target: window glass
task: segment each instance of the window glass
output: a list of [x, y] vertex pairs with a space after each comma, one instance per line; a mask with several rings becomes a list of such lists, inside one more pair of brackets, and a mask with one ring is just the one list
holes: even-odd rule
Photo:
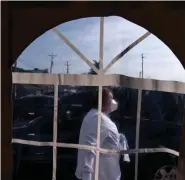
[[[106, 115], [102, 117], [101, 126], [101, 131], [100, 135], [101, 143], [101, 147], [106, 149], [115, 150], [122, 150], [131, 149], [135, 149], [136, 129], [137, 104], [138, 95], [138, 91], [134, 89], [127, 88], [122, 86], [113, 87], [109, 86], [107, 87], [103, 87], [102, 102], [102, 112]], [[121, 156], [120, 163], [121, 179], [129, 179], [134, 180], [135, 155], [131, 154], [129, 157], [126, 155]], [[113, 102], [111, 104], [111, 108], [109, 112], [107, 108], [106, 93], [105, 88], [112, 93], [114, 99], [117, 103], [117, 109]], [[104, 156], [106, 160], [107, 159], [112, 159], [113, 163], [112, 162], [113, 167], [119, 165], [115, 162], [120, 158], [115, 155], [111, 155], [107, 154], [105, 155], [101, 153], [101, 157], [100, 161], [101, 167], [104, 162]], [[103, 171], [103, 167], [98, 170]], [[116, 179], [116, 173], [115, 175], [113, 179]], [[107, 162], [107, 164], [109, 163], [111, 162]], [[110, 94], [109, 97], [110, 99]], [[129, 158], [129, 163], [128, 161]]]
[[138, 180], [143, 179], [168, 179], [172, 179], [176, 180], [177, 178], [177, 170], [176, 170], [178, 162], [178, 157], [167, 153], [150, 153], [146, 154], [139, 154], [138, 174]]
[[59, 147], [57, 149], [57, 164], [56, 179], [59, 180], [65, 178], [63, 177], [67, 177], [68, 180], [77, 180], [76, 176], [75, 175], [77, 163], [77, 157], [78, 149], [69, 148], [65, 148]]
[[[85, 116], [90, 110], [91, 108], [92, 92], [96, 91], [97, 87], [85, 87], [81, 86], [83, 87], [68, 87], [68, 92], [64, 91], [60, 93], [62, 97], [60, 100], [61, 105], [58, 110], [59, 114], [58, 129], [58, 141], [60, 142], [73, 143], [78, 144], [79, 136], [81, 125]], [[58, 87], [62, 90], [61, 86]]]
[[[43, 134], [45, 134], [52, 135], [53, 131], [53, 122], [51, 118], [49, 121], [47, 119], [46, 122], [45, 121], [41, 126], [40, 132]], [[44, 119], [42, 120], [44, 121]]]
[[13, 148], [13, 178], [16, 179], [22, 179], [27, 180], [38, 179], [38, 177], [43, 179], [50, 180], [52, 179], [52, 170], [53, 162], [52, 157], [53, 159], [52, 147], [41, 147], [29, 145], [18, 144], [14, 147]]
[[[96, 146], [98, 117], [98, 87], [76, 86], [66, 85], [62, 86], [58, 86], [58, 110], [54, 103], [54, 85], [48, 85], [14, 84], [12, 93], [13, 101], [13, 124], [12, 129], [13, 139], [30, 140], [39, 143], [53, 141], [53, 133], [57, 133], [57, 146], [64, 146], [66, 142], [72, 146], [75, 144]], [[102, 109], [100, 129], [100, 147], [109, 150], [122, 150], [140, 148], [152, 148], [165, 147], [179, 151], [180, 137], [182, 129], [182, 121], [184, 118], [185, 96], [181, 94], [169, 93], [142, 90], [140, 119], [137, 119], [138, 105], [138, 90], [119, 86], [104, 87], [110, 89], [115, 101], [111, 101], [111, 106], [108, 106], [102, 99]], [[23, 52], [18, 58], [16, 63], [12, 68], [12, 72], [31, 73], [45, 73], [66, 74], [63, 82], [67, 83], [71, 74], [88, 75], [97, 75], [97, 72], [83, 61], [85, 58], [79, 56], [80, 53], [74, 52], [64, 41], [63, 34], [78, 50], [98, 69], [100, 68], [98, 53], [95, 51], [99, 49], [100, 23], [100, 18], [92, 18], [77, 20], [62, 24], [48, 31], [37, 39], [27, 48]], [[177, 59], [170, 50], [153, 35], [151, 34], [146, 40], [139, 44], [107, 70], [105, 74], [122, 74], [134, 77], [152, 78], [172, 80], [183, 80], [184, 75], [184, 71]], [[71, 180], [76, 179], [75, 175], [78, 157], [78, 153], [83, 151], [76, 148], [57, 147], [57, 152], [53, 156], [53, 148], [50, 143], [47, 147], [12, 143], [13, 151], [14, 173], [14, 178], [23, 179], [33, 179], [40, 178], [52, 180], [52, 168], [55, 170], [53, 163], [56, 157], [57, 165], [56, 179], [64, 179]], [[103, 43], [104, 54], [104, 59], [103, 64], [104, 68], [121, 52], [133, 42], [143, 35], [147, 30], [119, 17], [105, 17], [104, 44]], [[155, 154], [139, 154], [138, 175], [138, 180], [142, 179], [175, 179], [174, 169], [177, 164], [177, 157], [164, 153], [157, 153]], [[104, 174], [107, 178], [117, 179], [115, 175], [121, 176], [121, 180], [124, 179], [135, 180], [135, 165], [137, 154], [122, 155], [120, 160], [118, 155], [113, 155], [100, 153], [99, 166], [99, 173]], [[137, 120], [140, 120], [139, 147], [137, 147], [136, 130]], [[57, 110], [57, 132], [53, 132], [54, 118], [54, 114]], [[173, 66], [167, 68], [164, 64], [170, 59], [173, 61]], [[93, 143], [81, 138], [81, 133], [84, 133]], [[88, 153], [95, 155], [97, 153], [87, 150], [82, 150]], [[94, 115], [85, 119], [89, 114]], [[172, 69], [175, 76], [171, 76]], [[106, 169], [108, 164], [112, 168]], [[154, 72], [152, 67], [157, 67]], [[120, 168], [121, 173], [116, 172]], [[48, 54], [48, 50], [53, 53]], [[116, 171], [111, 171], [114, 167]], [[126, 35], [129, 31], [130, 35]], [[88, 122], [88, 119], [93, 120]], [[158, 63], [156, 59], [160, 60]]]
[[143, 91], [142, 96], [142, 109], [141, 113], [140, 134], [140, 148], [149, 148], [166, 147], [172, 149], [176, 151], [179, 151], [180, 140], [182, 129], [182, 124], [184, 117], [184, 106], [185, 102], [184, 95], [182, 94], [162, 92], [148, 91]]

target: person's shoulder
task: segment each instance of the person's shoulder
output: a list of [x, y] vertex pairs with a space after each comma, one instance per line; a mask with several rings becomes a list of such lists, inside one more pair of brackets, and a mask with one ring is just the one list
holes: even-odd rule
[[101, 118], [102, 116], [102, 125], [107, 127], [111, 127], [111, 128], [115, 126], [114, 122], [109, 118], [111, 117], [109, 117], [103, 113], [102, 114]]
[[98, 113], [99, 112], [95, 109], [91, 109], [85, 116], [83, 121], [86, 122], [92, 122], [93, 119], [97, 119]]
[[103, 121], [110, 121], [110, 118], [106, 115], [103, 113], [101, 113], [101, 117]]
[[90, 118], [95, 117], [98, 115], [98, 110], [94, 109], [92, 109], [86, 114], [85, 118], [87, 118], [92, 117]]
[[105, 121], [112, 122], [110, 118], [110, 117], [103, 113], [101, 113], [102, 120], [103, 118]]

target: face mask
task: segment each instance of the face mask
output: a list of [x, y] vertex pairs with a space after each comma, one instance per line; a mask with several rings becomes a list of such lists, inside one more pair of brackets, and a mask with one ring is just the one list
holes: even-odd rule
[[111, 103], [111, 112], [116, 111], [118, 108], [118, 103], [113, 99]]

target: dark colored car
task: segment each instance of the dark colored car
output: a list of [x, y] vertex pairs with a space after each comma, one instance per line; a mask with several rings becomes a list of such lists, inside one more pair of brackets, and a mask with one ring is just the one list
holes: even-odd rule
[[[177, 151], [179, 150], [180, 138], [182, 126], [182, 123], [176, 122], [171, 122], [171, 120], [160, 118], [160, 113], [155, 109], [155, 115], [151, 114], [151, 109], [157, 106], [161, 107], [155, 103], [151, 96], [143, 96], [142, 103], [142, 109], [144, 109], [141, 114], [140, 135], [140, 139], [139, 148], [150, 148], [165, 147], [173, 149]], [[77, 144], [79, 136], [80, 128], [84, 116], [89, 110], [88, 101], [89, 93], [78, 93], [61, 98], [61, 105], [58, 110], [59, 113], [58, 118], [58, 129], [57, 138], [58, 142], [73, 143]], [[165, 176], [166, 180], [175, 179], [175, 173], [174, 173], [177, 162], [177, 157], [166, 153], [159, 153], [153, 154], [139, 154], [139, 170], [138, 179], [141, 180], [143, 179], [152, 180], [156, 178], [161, 179]], [[14, 124], [13, 133], [13, 137], [23, 139], [39, 141], [52, 141], [53, 137], [53, 116], [43, 114], [39, 117], [22, 126]], [[128, 104], [123, 104], [126, 98], [119, 95], [117, 99], [120, 105], [118, 110], [110, 115], [118, 127], [119, 131], [125, 134], [131, 149], [135, 149], [136, 121], [137, 101], [130, 101], [135, 109], [130, 110], [129, 107], [132, 106]], [[52, 163], [52, 147], [40, 147], [18, 144], [13, 144], [14, 154], [14, 161], [17, 168], [22, 163]], [[57, 155], [58, 168], [60, 167], [60, 163], [71, 162], [70, 169], [60, 168], [60, 171], [65, 171], [66, 175], [70, 179], [75, 179], [74, 170], [76, 166], [77, 151], [76, 149], [62, 148], [58, 148]], [[134, 171], [135, 155], [130, 155], [131, 159], [131, 163], [125, 163], [121, 162], [122, 175], [123, 179], [134, 179]], [[154, 102], [152, 106], [150, 106], [150, 102]], [[132, 116], [129, 116], [129, 111], [131, 112]], [[158, 120], [154, 119], [159, 116]], [[132, 114], [134, 110], [136, 114]], [[125, 111], [126, 107], [128, 111]]]
[[[25, 96], [20, 98], [15, 99], [13, 102], [13, 120], [15, 121], [28, 120], [28, 121], [40, 116], [40, 115], [47, 114], [51, 114], [53, 113], [54, 103], [54, 98], [53, 96], [41, 95], [33, 95], [29, 96]], [[60, 107], [60, 100], [58, 100], [58, 104]]]

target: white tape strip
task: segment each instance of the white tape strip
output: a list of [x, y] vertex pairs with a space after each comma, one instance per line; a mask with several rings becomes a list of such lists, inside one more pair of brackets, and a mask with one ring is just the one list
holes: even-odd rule
[[185, 83], [181, 82], [173, 81], [164, 81], [160, 80], [144, 79], [143, 80], [139, 78], [130, 77], [122, 75], [104, 75], [100, 73], [102, 75], [84, 75], [54, 74], [32, 73], [12, 73], [12, 77], [14, 85], [15, 84], [43, 84], [48, 85], [57, 84], [62, 85], [83, 86], [122, 86], [135, 89], [139, 89], [157, 91], [172, 92], [185, 94]]
[[128, 153], [126, 149], [126, 151], [120, 151], [120, 154], [125, 154], [129, 153], [127, 154], [143, 153], [167, 153], [177, 156], [179, 156], [179, 152], [176, 151], [168, 148], [144, 148], [140, 149], [132, 149], [128, 150]]
[[[99, 79], [103, 79], [103, 77], [101, 76], [103, 76], [102, 72], [103, 68], [103, 43], [104, 27], [104, 17], [100, 17], [100, 42], [99, 49], [100, 47], [99, 56], [99, 69], [100, 67], [98, 75], [101, 78]], [[99, 150], [100, 146], [100, 138], [101, 124], [101, 120], [102, 104], [102, 87], [100, 84], [98, 93], [98, 114], [97, 137], [97, 147]], [[94, 175], [95, 180], [98, 180], [99, 178], [99, 162], [100, 152], [98, 151], [96, 151], [96, 156], [95, 173], [95, 177]]]
[[[97, 134], [97, 147], [99, 150], [100, 146], [100, 138], [101, 124], [101, 120], [102, 104], [102, 86], [99, 86], [99, 90], [98, 101], [98, 119]], [[95, 180], [98, 180], [99, 170], [99, 153], [101, 152], [97, 151], [96, 152], [96, 157], [95, 172]]]
[[97, 73], [98, 73], [98, 69], [83, 55], [69, 40], [58, 30], [55, 28], [53, 28], [53, 30], [66, 44], [80, 57], [81, 57], [82, 60], [86, 63]]
[[[94, 146], [81, 145], [79, 144], [57, 143], [56, 145], [57, 147], [68, 148], [79, 149], [90, 150], [99, 151], [100, 153], [107, 154], [126, 154], [144, 153], [168, 153], [177, 156], [179, 156], [179, 152], [176, 151], [168, 148], [149, 148], [135, 149], [131, 149], [118, 151], [106, 149], [100, 148], [98, 148]], [[20, 139], [12, 139], [12, 143], [28, 145], [37, 146], [53, 146], [53, 142], [44, 142], [32, 141]]]
[[139, 38], [131, 44], [125, 49], [120, 53], [108, 64], [104, 70], [104, 73], [108, 71], [108, 68], [109, 70], [112, 65], [113, 67], [113, 63], [114, 64], [128, 52], [137, 45], [145, 39], [152, 33], [148, 32], [146, 33]]
[[103, 49], [104, 35], [104, 17], [100, 17], [100, 39], [99, 54], [99, 67], [102, 72], [103, 69]]
[[57, 125], [58, 120], [57, 122], [58, 118], [58, 85], [55, 85], [54, 88], [54, 110], [53, 125], [53, 165], [52, 180], [56, 180], [56, 176], [57, 162], [57, 127], [58, 123]]
[[53, 146], [53, 142], [42, 142], [29, 140], [17, 139], [12, 139], [12, 143], [22, 144], [26, 145], [41, 146]]
[[[141, 106], [142, 95], [142, 91], [140, 88], [138, 91], [137, 109], [137, 115], [136, 130], [136, 143], [135, 148], [138, 149], [139, 147], [139, 142], [140, 126], [140, 122]], [[138, 152], [136, 152], [135, 155], [135, 180], [137, 180], [138, 174]]]

